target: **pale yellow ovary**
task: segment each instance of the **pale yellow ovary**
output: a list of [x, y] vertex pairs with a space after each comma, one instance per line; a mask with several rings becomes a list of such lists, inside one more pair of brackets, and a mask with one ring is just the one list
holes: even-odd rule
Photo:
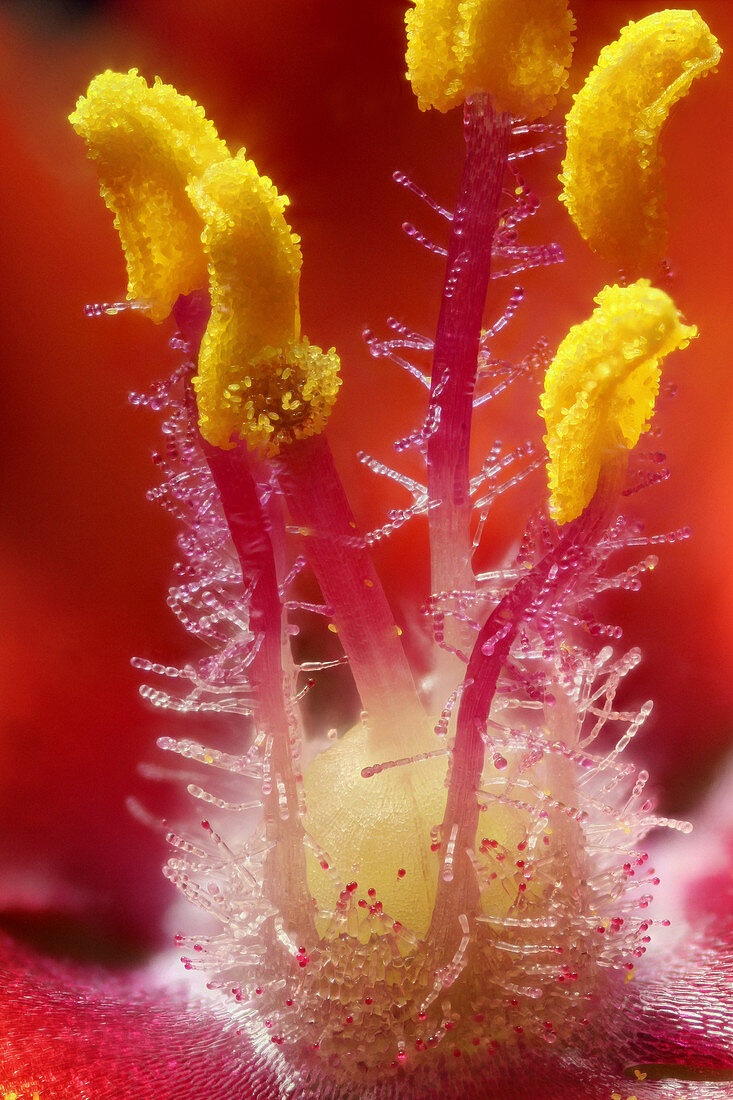
[[283, 214], [288, 201], [240, 150], [235, 158], [212, 166], [201, 178], [190, 181], [190, 201], [204, 222], [203, 243], [209, 262], [211, 317], [201, 345], [197, 374], [194, 379], [202, 434], [211, 444], [227, 449], [237, 437], [264, 454], [276, 454], [282, 444], [322, 431], [340, 387], [339, 360], [333, 348], [325, 353], [300, 335], [299, 282], [302, 259], [299, 237], [292, 232]]
[[[334, 913], [339, 894], [337, 879], [342, 883], [355, 882], [354, 897], [371, 905], [378, 902], [389, 919], [385, 931], [396, 921], [416, 937], [424, 938], [430, 925], [439, 877], [447, 847], [433, 848], [445, 812], [447, 759], [446, 754], [386, 769], [365, 778], [361, 772], [385, 762], [384, 749], [372, 745], [367, 727], [355, 726], [332, 747], [318, 755], [305, 771], [304, 782], [307, 810], [304, 825], [313, 842], [328, 855], [326, 869], [312, 850], [307, 852], [308, 886], [321, 914], [318, 923], [321, 934], [328, 934], [329, 915]], [[519, 809], [493, 801], [487, 811], [480, 814], [475, 847], [483, 885], [481, 901], [483, 912], [502, 917], [517, 900], [517, 845], [526, 839], [527, 818]], [[401, 747], [408, 746], [411, 756], [445, 750], [445, 740], [436, 736], [426, 718], [425, 729], [401, 736]], [[489, 765], [482, 786], [497, 793], [506, 785], [502, 774]], [[368, 938], [372, 927], [366, 919], [351, 934]], [[484, 838], [493, 842], [494, 847], [482, 845]]]
[[567, 151], [560, 180], [564, 189], [561, 196], [581, 234], [597, 253], [634, 272], [650, 271], [663, 255], [666, 245], [666, 222], [662, 162], [658, 147], [661, 128], [675, 102], [687, 93], [695, 77], [715, 68], [722, 52], [716, 39], [696, 11], [670, 10], [656, 13], [624, 28], [619, 39], [602, 50], [597, 64], [576, 97], [567, 119]]
[[422, 111], [433, 107], [444, 113], [477, 93], [490, 93], [496, 110], [532, 119], [547, 113], [553, 107], [559, 89], [565, 84], [572, 54], [574, 19], [568, 8], [568, 0], [413, 0], [415, 6], [406, 13], [408, 76]]
[[80, 98], [69, 121], [83, 139], [100, 176], [100, 191], [115, 220], [128, 270], [128, 298], [147, 301], [154, 322], [165, 320], [179, 295], [207, 286], [206, 260], [201, 241], [202, 222], [189, 200], [185, 189], [190, 179], [201, 175], [211, 164], [230, 158], [227, 148], [197, 103], [157, 79], [151, 88], [135, 69], [126, 74], [107, 71], [93, 79], [85, 97]]
[[551, 514], [559, 525], [578, 517], [593, 497], [603, 463], [617, 447], [633, 448], [653, 415], [660, 379], [660, 363], [671, 351], [684, 346], [697, 335], [696, 327], [682, 324], [673, 300], [643, 278], [629, 287], [607, 286], [596, 296], [597, 307], [590, 318], [572, 328], [561, 344], [545, 378], [540, 415], [545, 418]]

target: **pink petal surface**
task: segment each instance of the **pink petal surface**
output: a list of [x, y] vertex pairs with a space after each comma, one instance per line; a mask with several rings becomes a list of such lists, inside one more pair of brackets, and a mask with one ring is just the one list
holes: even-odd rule
[[[611, 1100], [612, 1094], [639, 1100], [724, 1100], [733, 1086], [733, 955], [694, 946], [619, 996], [611, 997], [577, 1050], [520, 1051], [512, 1063], [473, 1067], [468, 1078], [457, 1078], [454, 1065], [432, 1067], [430, 1074], [382, 1081], [375, 1086], [342, 1086], [332, 1080], [326, 1067], [301, 1064], [295, 1069], [264, 1039], [256, 1040], [248, 1022], [218, 1015], [211, 1005], [180, 988], [154, 993], [134, 981], [107, 981], [40, 962], [5, 940], [0, 941], [0, 996], [3, 1005], [0, 1039], [0, 1088], [20, 1095], [75, 1100], [275, 1100], [285, 1096], [307, 1100], [357, 1100], [413, 1100], [443, 1097], [470, 1100]], [[666, 1080], [653, 1080], [654, 1066], [662, 1064]]]

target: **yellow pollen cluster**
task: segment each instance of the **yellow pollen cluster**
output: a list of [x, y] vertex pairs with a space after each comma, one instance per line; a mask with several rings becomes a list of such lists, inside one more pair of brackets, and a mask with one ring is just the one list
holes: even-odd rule
[[200, 350], [198, 375], [194, 378], [202, 434], [211, 444], [228, 449], [234, 434], [244, 439], [252, 447], [271, 454], [283, 443], [319, 432], [324, 426], [340, 385], [338, 357], [333, 349], [325, 353], [300, 336], [298, 289], [302, 259], [298, 235], [292, 233], [283, 215], [288, 199], [279, 195], [269, 178], [260, 176], [242, 149], [235, 158], [213, 165], [201, 178], [190, 183], [189, 196], [204, 225], [203, 242], [208, 257], [212, 313]]
[[179, 296], [210, 285], [212, 313], [201, 347], [198, 374], [195, 378], [201, 433], [210, 443], [228, 449], [234, 435], [267, 454], [276, 453], [281, 444], [322, 431], [340, 387], [339, 360], [334, 349], [324, 352], [301, 337], [298, 292], [302, 260], [299, 237], [290, 230], [283, 213], [288, 201], [240, 150], [233, 158], [200, 107], [157, 78], [152, 88], [134, 69], [125, 75], [108, 71], [95, 78], [69, 120], [84, 140], [99, 173], [102, 196], [114, 214], [128, 269], [128, 297], [147, 301], [153, 321], [165, 320]]
[[635, 447], [641, 433], [647, 429], [659, 388], [661, 359], [678, 347], [683, 347], [698, 334], [696, 327], [682, 324], [673, 300], [643, 278], [629, 287], [607, 286], [596, 296], [597, 307], [589, 319], [573, 327], [564, 339], [546, 375], [540, 415], [544, 417], [548, 433], [544, 438], [549, 454], [548, 475], [553, 518], [561, 525], [577, 517], [592, 499], [605, 458], [618, 447]]
[[415, 7], [406, 13], [408, 76], [422, 111], [433, 107], [444, 113], [477, 93], [490, 93], [496, 110], [533, 119], [545, 114], [553, 107], [558, 91], [565, 84], [572, 54], [574, 19], [568, 8], [568, 0], [413, 0]]
[[80, 98], [69, 121], [85, 142], [99, 174], [101, 195], [114, 215], [128, 270], [128, 297], [149, 301], [152, 319], [158, 323], [167, 317], [178, 296], [206, 285], [206, 260], [201, 243], [201, 222], [185, 192], [189, 179], [202, 174], [211, 164], [229, 157], [228, 149], [197, 104], [157, 78], [151, 88], [135, 69], [126, 74], [107, 71], [92, 80], [86, 96]]
[[658, 146], [661, 128], [675, 102], [687, 93], [695, 77], [715, 68], [722, 52], [715, 37], [696, 11], [670, 10], [653, 14], [624, 28], [618, 40], [602, 50], [597, 64], [577, 96], [567, 119], [567, 153], [560, 178], [564, 190], [561, 196], [582, 235], [596, 252], [622, 266], [638, 271], [649, 270], [662, 256], [667, 243], [662, 164]]

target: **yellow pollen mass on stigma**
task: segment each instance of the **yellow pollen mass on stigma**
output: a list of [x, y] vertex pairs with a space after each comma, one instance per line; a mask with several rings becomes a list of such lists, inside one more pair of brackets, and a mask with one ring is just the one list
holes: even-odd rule
[[490, 93], [496, 110], [532, 119], [545, 115], [554, 105], [558, 91], [565, 85], [572, 54], [574, 19], [568, 8], [568, 0], [412, 0], [415, 6], [406, 13], [408, 77], [422, 111], [432, 107], [444, 113], [477, 93]]
[[662, 159], [658, 150], [661, 129], [673, 105], [688, 92], [695, 77], [714, 69], [722, 53], [717, 41], [696, 11], [668, 10], [651, 15], [622, 29], [619, 39], [602, 50], [597, 63], [577, 96], [567, 118], [567, 150], [560, 179], [564, 189], [561, 196], [581, 234], [595, 251], [611, 261], [638, 272], [647, 270], [662, 258], [666, 245], [666, 223]]
[[202, 222], [186, 193], [187, 182], [203, 174], [210, 165], [230, 158], [229, 150], [200, 106], [157, 78], [151, 87], [134, 69], [127, 73], [105, 72], [95, 78], [69, 118], [74, 130], [83, 138], [99, 175], [101, 195], [114, 216], [128, 271], [128, 298], [148, 301], [152, 319], [158, 323], [167, 317], [178, 296], [207, 285], [207, 264], [201, 241]]
[[211, 166], [200, 178], [192, 179], [187, 192], [193, 207], [203, 221], [203, 245], [207, 256], [212, 315], [201, 344], [197, 374], [194, 378], [202, 436], [213, 445], [228, 449], [237, 437], [264, 454], [275, 454], [282, 444], [322, 431], [340, 387], [339, 360], [334, 348], [324, 353], [300, 334], [299, 283], [302, 260], [299, 237], [292, 232], [283, 214], [288, 201], [240, 150], [235, 158]]
[[547, 426], [548, 474], [551, 513], [558, 524], [563, 524], [579, 516], [594, 495], [603, 462], [616, 447], [635, 447], [641, 433], [648, 428], [659, 389], [661, 360], [676, 348], [684, 348], [697, 334], [696, 327], [683, 324], [672, 299], [644, 278], [629, 286], [606, 286], [595, 299], [597, 307], [589, 319], [573, 327], [563, 341], [546, 374], [540, 412]]

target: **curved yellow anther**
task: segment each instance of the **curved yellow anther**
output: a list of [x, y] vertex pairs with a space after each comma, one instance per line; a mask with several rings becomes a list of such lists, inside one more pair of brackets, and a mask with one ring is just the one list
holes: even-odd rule
[[340, 386], [338, 357], [333, 349], [325, 353], [301, 339], [298, 290], [302, 259], [298, 236], [293, 234], [282, 213], [289, 202], [241, 151], [233, 159], [215, 164], [188, 186], [190, 201], [204, 222], [203, 245], [208, 256], [212, 314], [200, 348], [198, 372], [194, 379], [202, 434], [211, 444], [229, 449], [233, 436], [243, 438], [249, 446], [274, 455], [282, 443], [322, 431]]
[[128, 297], [149, 301], [152, 320], [163, 321], [179, 295], [207, 285], [206, 260], [201, 243], [201, 221], [185, 193], [188, 179], [201, 175], [211, 164], [230, 157], [226, 146], [197, 103], [157, 79], [151, 88], [135, 69], [127, 73], [106, 72], [93, 79], [85, 97], [80, 98], [69, 120], [78, 134], [83, 137], [99, 174], [101, 194], [115, 218], [128, 270]]
[[722, 52], [715, 37], [696, 11], [672, 10], [655, 13], [624, 28], [618, 40], [602, 50], [597, 64], [578, 93], [567, 119], [567, 152], [560, 180], [564, 187], [561, 197], [581, 233], [595, 251], [618, 264], [636, 271], [649, 270], [663, 256], [666, 240], [662, 161], [658, 148], [661, 128], [675, 102], [688, 92], [694, 78], [714, 68]]
[[411, 0], [416, 6], [406, 12], [408, 76], [422, 111], [434, 107], [444, 113], [471, 96], [483, 92], [490, 93], [496, 110], [533, 119], [545, 114], [553, 107], [558, 90], [565, 84], [572, 54], [574, 19], [568, 8], [568, 0]]
[[560, 525], [577, 517], [591, 501], [604, 460], [619, 446], [632, 448], [649, 425], [659, 387], [661, 360], [670, 352], [685, 345], [698, 334], [696, 327], [682, 324], [672, 298], [643, 278], [630, 286], [606, 286], [596, 297], [597, 307], [589, 319], [573, 327], [563, 341], [546, 375], [540, 415], [545, 419], [547, 433], [544, 438], [549, 454], [548, 479], [551, 496], [550, 511]]

